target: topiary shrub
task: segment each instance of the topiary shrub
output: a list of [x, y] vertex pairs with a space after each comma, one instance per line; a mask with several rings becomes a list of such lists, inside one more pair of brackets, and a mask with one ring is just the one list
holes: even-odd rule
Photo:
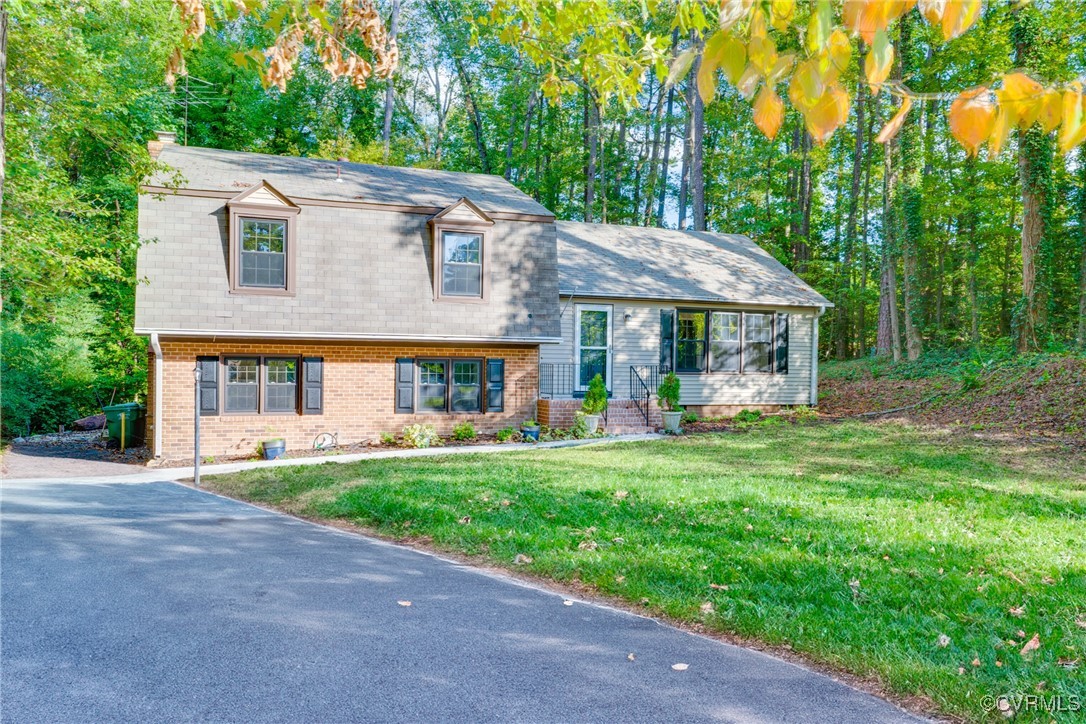
[[581, 411], [587, 415], [598, 415], [607, 409], [608, 403], [606, 385], [601, 374], [597, 373], [590, 382], [583, 401]]
[[657, 390], [657, 395], [661, 408], [665, 411], [670, 412], [679, 411], [679, 403], [681, 386], [681, 382], [674, 372], [668, 372], [667, 374], [659, 384]]

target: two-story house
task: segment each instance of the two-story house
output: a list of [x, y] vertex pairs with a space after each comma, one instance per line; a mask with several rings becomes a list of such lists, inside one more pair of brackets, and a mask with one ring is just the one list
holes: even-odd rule
[[553, 214], [500, 177], [181, 147], [162, 133], [149, 149], [166, 168], [146, 185], [140, 198], [136, 332], [149, 337], [148, 437], [157, 458], [180, 458], [191, 454], [196, 401], [201, 415], [202, 454], [248, 453], [269, 437], [285, 437], [289, 449], [308, 448], [321, 433], [336, 433], [341, 443], [372, 440], [412, 423], [433, 423], [443, 435], [466, 419], [480, 432], [494, 432], [537, 416], [545, 424], [567, 424], [589, 379], [601, 372], [612, 392], [611, 429], [655, 424], [651, 400], [660, 371], [674, 369], [684, 377], [684, 402], [698, 409], [806, 404], [815, 399], [817, 316], [828, 303], [745, 237], [555, 222]]

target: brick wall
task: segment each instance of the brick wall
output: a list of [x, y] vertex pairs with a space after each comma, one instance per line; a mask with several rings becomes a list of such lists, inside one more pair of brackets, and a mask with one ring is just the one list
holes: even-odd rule
[[[324, 358], [324, 413], [319, 415], [279, 414], [257, 415], [220, 414], [201, 418], [201, 455], [252, 454], [261, 440], [284, 437], [288, 449], [309, 449], [318, 433], [335, 432], [341, 444], [378, 439], [382, 432], [400, 433], [404, 426], [415, 423], [433, 424], [442, 435], [448, 435], [455, 424], [467, 420], [473, 423], [477, 432], [495, 432], [506, 426], [519, 427], [519, 423], [536, 415], [535, 400], [538, 387], [538, 349], [534, 347], [443, 347], [384, 344], [274, 343], [186, 340], [163, 341], [162, 440], [161, 458], [170, 459], [191, 458], [193, 450], [193, 372], [196, 356], [228, 354], [275, 355]], [[401, 357], [484, 357], [505, 359], [505, 412], [480, 414], [394, 414], [395, 359]], [[154, 356], [149, 360], [148, 441], [154, 440], [154, 378]]]
[[[632, 399], [610, 399], [608, 407], [606, 428], [613, 430], [642, 426], [657, 428], [663, 426], [659, 407], [655, 399], [649, 402], [649, 420], [646, 424], [640, 410]], [[583, 401], [579, 399], [540, 399], [537, 404], [538, 410], [538, 420], [542, 426], [554, 428], [569, 428], [573, 426], [577, 413], [581, 408]]]

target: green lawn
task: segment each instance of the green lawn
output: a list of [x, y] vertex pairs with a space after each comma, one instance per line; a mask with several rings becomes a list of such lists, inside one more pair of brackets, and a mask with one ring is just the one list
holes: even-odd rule
[[[1086, 708], [1086, 472], [1081, 461], [1038, 449], [1003, 448], [893, 424], [848, 423], [836, 425], [761, 425], [744, 432], [580, 448], [268, 469], [208, 479], [214, 490], [312, 517], [347, 520], [394, 537], [427, 537], [437, 546], [561, 581], [581, 581], [608, 595], [646, 605], [651, 611], [773, 644], [787, 643], [810, 659], [878, 679], [897, 694], [929, 696], [944, 712], [973, 720], [996, 718], [981, 703], [984, 696], [1036, 693], [1077, 698]], [[1041, 648], [1024, 655], [1019, 651], [1037, 633]], [[1057, 719], [1086, 721], [1086, 709]], [[1023, 712], [1019, 720], [1052, 718]]]

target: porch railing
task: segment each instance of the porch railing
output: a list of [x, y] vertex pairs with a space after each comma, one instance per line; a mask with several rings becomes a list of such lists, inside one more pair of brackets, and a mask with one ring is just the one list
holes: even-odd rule
[[630, 396], [648, 426], [650, 422], [650, 403], [659, 383], [660, 370], [659, 365], [642, 365], [640, 366], [631, 366], [629, 370], [630, 378]]
[[588, 364], [580, 366], [572, 363], [539, 363], [539, 396], [543, 398], [568, 397], [583, 391], [587, 386], [587, 381], [591, 380], [596, 374], [605, 374], [606, 370], [603, 364], [594, 365]]

